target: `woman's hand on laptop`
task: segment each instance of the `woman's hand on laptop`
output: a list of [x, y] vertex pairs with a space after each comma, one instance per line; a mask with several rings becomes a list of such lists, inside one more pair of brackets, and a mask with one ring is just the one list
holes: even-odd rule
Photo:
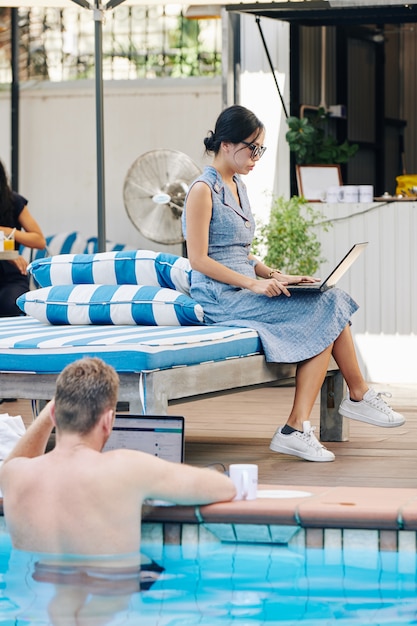
[[319, 278], [309, 276], [295, 275], [286, 275], [282, 274], [281, 276], [280, 274], [280, 280], [281, 279], [290, 285], [292, 284], [307, 283], [312, 283], [321, 282], [321, 279]]
[[260, 281], [256, 281], [257, 290], [255, 292], [264, 294], [269, 297], [274, 297], [282, 294], [290, 298], [291, 294], [287, 287], [288, 285], [303, 284], [313, 284], [317, 282], [321, 282], [320, 279], [308, 276], [296, 275], [286, 275], [278, 272], [271, 278]]

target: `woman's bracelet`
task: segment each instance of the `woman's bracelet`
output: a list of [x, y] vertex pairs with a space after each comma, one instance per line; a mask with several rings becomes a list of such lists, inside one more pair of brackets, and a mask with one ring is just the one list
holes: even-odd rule
[[268, 274], [268, 278], [272, 278], [274, 273], [280, 273], [282, 272], [278, 269], [271, 269], [269, 273]]

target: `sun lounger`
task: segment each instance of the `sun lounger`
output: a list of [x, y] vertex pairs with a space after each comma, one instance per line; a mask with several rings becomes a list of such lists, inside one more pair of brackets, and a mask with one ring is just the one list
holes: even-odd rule
[[[0, 319], [0, 397], [42, 400], [51, 398], [54, 392], [56, 377], [66, 364], [84, 356], [98, 356], [116, 368], [121, 382], [119, 400], [128, 402], [131, 412], [162, 415], [167, 413], [168, 405], [189, 400], [195, 400], [210, 394], [226, 393], [261, 385], [269, 385], [293, 378], [295, 374], [295, 365], [266, 363], [256, 331], [246, 328], [207, 326], [161, 326], [69, 325], [55, 326], [43, 323], [29, 316]], [[332, 360], [321, 391], [320, 436], [323, 441], [341, 441], [347, 439], [347, 426], [337, 412], [343, 393], [344, 381], [336, 365]]]

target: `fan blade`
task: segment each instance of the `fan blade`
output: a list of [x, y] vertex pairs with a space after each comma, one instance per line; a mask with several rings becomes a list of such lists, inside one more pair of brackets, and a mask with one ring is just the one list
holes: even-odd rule
[[146, 153], [138, 158], [131, 166], [126, 176], [123, 193], [125, 207], [128, 215], [133, 224], [147, 239], [160, 243], [168, 244], [181, 243], [183, 240], [181, 224], [181, 218], [185, 197], [190, 183], [202, 172], [189, 157], [181, 152], [170, 150], [154, 150]]
[[147, 188], [139, 183], [132, 180], [130, 182], [131, 192], [134, 193], [135, 197], [140, 197], [146, 199], [152, 198], [160, 192], [160, 190], [157, 186], [152, 189], [148, 186]]

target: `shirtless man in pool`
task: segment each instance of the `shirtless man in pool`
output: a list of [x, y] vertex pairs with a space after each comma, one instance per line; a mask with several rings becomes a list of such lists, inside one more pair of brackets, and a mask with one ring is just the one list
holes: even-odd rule
[[[228, 477], [216, 471], [168, 462], [141, 452], [124, 449], [101, 452], [112, 430], [118, 393], [119, 379], [114, 369], [97, 358], [85, 358], [68, 365], [57, 378], [55, 398], [47, 404], [4, 462], [0, 470], [0, 488], [3, 494], [4, 513], [14, 546], [19, 549], [58, 555], [132, 555], [131, 565], [139, 558], [142, 503], [147, 498], [159, 499], [182, 505], [201, 504], [232, 500], [235, 495], [234, 485]], [[54, 448], [45, 454], [47, 442], [54, 426], [56, 426], [56, 443]]]

